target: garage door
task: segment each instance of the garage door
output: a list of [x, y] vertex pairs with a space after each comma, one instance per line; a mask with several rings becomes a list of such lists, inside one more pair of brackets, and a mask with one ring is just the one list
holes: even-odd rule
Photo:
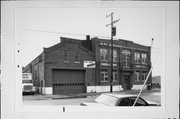
[[81, 93], [85, 93], [85, 71], [83, 70], [68, 70], [54, 69], [52, 70], [53, 86], [53, 94], [68, 94]]

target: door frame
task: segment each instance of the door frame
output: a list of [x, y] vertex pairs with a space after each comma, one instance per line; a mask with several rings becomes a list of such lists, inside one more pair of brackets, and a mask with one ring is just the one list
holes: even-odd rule
[[[130, 72], [124, 72], [123, 75], [123, 85], [122, 83], [123, 87], [123, 90], [131, 90], [132, 84], [132, 77]], [[128, 76], [129, 77], [128, 82], [129, 83], [125, 83], [125, 76]], [[126, 84], [128, 84], [128, 89], [126, 85]]]

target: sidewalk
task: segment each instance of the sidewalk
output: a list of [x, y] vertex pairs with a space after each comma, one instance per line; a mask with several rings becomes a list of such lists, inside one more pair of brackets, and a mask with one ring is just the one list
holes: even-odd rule
[[[36, 95], [28, 97], [29, 96], [24, 96], [23, 99], [26, 100], [52, 100], [61, 99], [65, 99], [80, 98], [86, 98], [88, 96], [95, 96], [95, 97], [103, 93], [110, 93], [108, 92], [103, 92], [97, 93], [93, 92], [91, 93], [85, 93], [75, 94], [71, 94], [55, 95], [48, 94], [44, 95], [36, 94]], [[115, 91], [112, 93], [120, 93], [131, 94], [135, 94], [139, 93], [140, 90], [130, 90], [126, 91]], [[143, 93], [154, 92], [158, 92], [161, 90], [159, 89], [153, 89], [151, 90], [143, 90]]]

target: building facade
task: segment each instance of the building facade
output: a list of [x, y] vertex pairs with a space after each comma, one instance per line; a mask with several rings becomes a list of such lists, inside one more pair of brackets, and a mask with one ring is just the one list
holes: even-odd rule
[[[82, 40], [69, 38], [61, 37], [61, 42], [53, 46], [48, 48], [44, 48], [44, 51], [34, 60], [30, 63], [24, 68], [23, 67], [23, 72], [32, 73], [33, 83], [38, 88], [38, 92], [44, 94], [60, 94], [75, 93], [98, 92], [110, 92], [111, 58], [111, 41], [106, 39], [92, 38], [90, 40], [90, 36], [87, 36], [86, 40]], [[151, 67], [151, 49], [149, 46], [145, 46], [129, 41], [120, 39], [118, 40], [114, 40], [113, 47], [113, 91], [128, 90], [135, 89], [141, 89], [144, 82], [149, 71]], [[151, 74], [148, 79], [147, 84], [152, 82]]]

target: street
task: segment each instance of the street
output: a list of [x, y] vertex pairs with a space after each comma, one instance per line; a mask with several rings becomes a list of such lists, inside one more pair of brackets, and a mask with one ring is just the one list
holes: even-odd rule
[[[99, 95], [91, 95], [86, 97], [66, 98], [52, 98], [39, 95], [26, 95], [24, 96], [23, 97], [23, 104], [28, 105], [80, 105], [81, 102], [90, 102], [94, 101], [94, 99]], [[161, 102], [161, 94], [160, 90], [156, 90], [158, 91], [148, 91], [142, 92], [141, 96], [143, 99], [158, 103], [160, 104]], [[139, 93], [137, 92], [130, 91], [125, 92], [121, 91], [122, 92], [115, 92], [113, 93], [128, 94], [133, 94], [137, 95]]]

